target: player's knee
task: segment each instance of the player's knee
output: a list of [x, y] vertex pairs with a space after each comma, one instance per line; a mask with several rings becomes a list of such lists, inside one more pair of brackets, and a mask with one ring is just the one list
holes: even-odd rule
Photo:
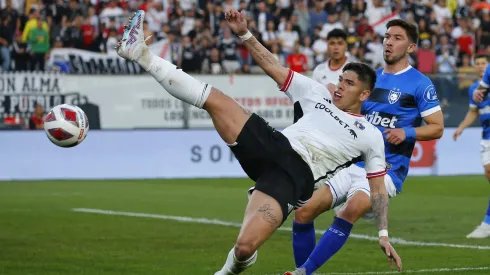
[[222, 103], [224, 99], [224, 97], [228, 97], [222, 91], [214, 87], [212, 87], [211, 91], [206, 101], [203, 106], [203, 109], [208, 110], [206, 111], [211, 112], [217, 108], [224, 107]]
[[250, 241], [246, 241], [242, 240], [239, 238], [236, 243], [234, 248], [235, 252], [235, 256], [238, 261], [245, 261], [251, 258], [257, 249], [257, 245]]
[[350, 222], [350, 223], [354, 223], [371, 209], [371, 204], [369, 196], [361, 191], [359, 191], [355, 194], [347, 201], [345, 206], [341, 209], [337, 215], [338, 217]]
[[313, 222], [317, 215], [312, 211], [311, 207], [308, 206], [308, 203], [302, 207], [295, 210], [294, 220], [298, 223], [302, 223], [303, 224]]

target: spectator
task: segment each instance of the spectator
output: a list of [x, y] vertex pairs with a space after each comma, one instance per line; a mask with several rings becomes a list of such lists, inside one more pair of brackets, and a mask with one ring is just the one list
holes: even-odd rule
[[303, 73], [308, 71], [308, 61], [306, 56], [300, 52], [300, 45], [298, 41], [294, 45], [292, 53], [286, 58], [286, 62], [288, 67], [293, 71], [300, 73]]
[[219, 44], [219, 49], [222, 54], [222, 66], [226, 72], [230, 73], [234, 73], [240, 68], [240, 64], [238, 60], [237, 51], [237, 45], [235, 40], [232, 36], [231, 30], [227, 27], [224, 31], [224, 35]]
[[14, 34], [13, 33], [10, 22], [11, 20], [10, 16], [6, 16], [0, 23], [0, 54], [2, 62], [2, 68], [3, 72], [7, 72], [10, 70], [11, 62], [11, 56], [10, 47], [11, 47]]
[[49, 51], [50, 48], [48, 31], [43, 28], [43, 24], [44, 22], [40, 19], [38, 19], [37, 24], [37, 28], [30, 30], [28, 38], [28, 42], [31, 46], [32, 56], [31, 67], [31, 71], [38, 70], [44, 71], [45, 67], [45, 59], [46, 55]]
[[13, 51], [12, 56], [15, 66], [15, 71], [28, 71], [30, 68], [30, 47], [27, 43], [23, 41], [22, 36], [23, 35], [19, 32], [16, 36], [16, 41], [13, 42]]
[[29, 122], [29, 129], [34, 130], [40, 130], [44, 128], [44, 119], [43, 121], [44, 111], [43, 106], [39, 104], [36, 104], [35, 106], [35, 110], [34, 114], [30, 117]]
[[320, 27], [327, 23], [327, 19], [328, 15], [324, 9], [325, 4], [323, 0], [314, 0], [315, 4], [314, 9], [310, 11], [310, 35], [312, 35], [316, 27], [320, 26]]
[[284, 31], [280, 33], [279, 32], [279, 37], [281, 40], [281, 47], [284, 54], [286, 58], [293, 50], [295, 43], [299, 41], [299, 35], [295, 30], [294, 32], [292, 23], [288, 22]]
[[27, 41], [31, 30], [38, 28], [39, 22], [40, 20], [42, 25], [42, 28], [47, 32], [49, 32], [49, 28], [47, 22], [45, 22], [41, 20], [39, 11], [35, 9], [31, 9], [29, 15], [29, 19], [26, 23], [23, 32], [22, 37], [24, 42]]
[[431, 47], [431, 43], [429, 40], [425, 40], [420, 44], [422, 44], [422, 48], [420, 48], [417, 52], [417, 57], [418, 69], [421, 73], [430, 74], [434, 73], [436, 70], [436, 55], [434, 51]]

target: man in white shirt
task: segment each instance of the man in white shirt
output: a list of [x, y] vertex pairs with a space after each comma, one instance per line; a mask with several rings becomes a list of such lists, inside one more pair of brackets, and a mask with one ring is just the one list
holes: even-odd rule
[[[143, 32], [144, 11], [139, 11], [132, 17], [117, 48], [118, 55], [128, 60], [135, 61], [153, 76], [165, 91], [184, 102], [206, 110], [212, 118], [216, 130], [232, 150], [248, 176], [256, 182], [256, 189], [251, 196], [245, 212], [244, 222], [235, 245], [228, 254], [225, 265], [215, 275], [226, 275], [239, 274], [256, 262], [258, 250], [282, 224], [293, 209], [305, 204], [312, 194], [315, 182], [331, 178], [340, 170], [357, 161], [364, 161], [372, 195], [387, 197], [383, 177], [386, 173], [383, 138], [381, 132], [360, 114], [362, 103], [368, 98], [376, 80], [376, 73], [368, 66], [361, 63], [353, 63], [345, 69], [337, 87], [332, 93], [324, 86], [304, 76], [281, 66], [273, 56], [249, 31], [244, 14], [232, 9], [225, 14], [230, 27], [240, 38], [258, 65], [281, 86], [281, 90], [296, 104], [303, 106], [304, 116], [281, 133], [270, 127], [266, 121], [249, 111], [219, 90], [188, 75], [174, 65], [150, 52], [144, 41]], [[387, 238], [381, 245], [384, 252], [396, 258], [400, 265], [401, 261]], [[387, 211], [376, 212], [385, 221]], [[339, 223], [347, 222], [339, 219]]]
[[327, 52], [329, 59], [324, 62], [319, 64], [313, 71], [312, 78], [316, 81], [326, 86], [330, 83], [337, 84], [339, 77], [342, 73], [342, 70], [347, 62], [348, 62], [348, 58], [346, 54], [347, 48], [347, 35], [345, 31], [341, 29], [334, 29], [328, 33], [327, 38], [327, 46], [328, 44]]

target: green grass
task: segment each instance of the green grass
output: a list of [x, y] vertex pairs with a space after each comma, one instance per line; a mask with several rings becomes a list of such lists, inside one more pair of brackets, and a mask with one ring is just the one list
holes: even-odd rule
[[[146, 218], [104, 215], [72, 212], [71, 208], [87, 208], [181, 216], [212, 218], [241, 223], [246, 202], [246, 191], [252, 181], [235, 179], [191, 180], [88, 181], [53, 181], [0, 183], [0, 274], [47, 274], [51, 275], [64, 274], [105, 274], [146, 274], [212, 274], [221, 267], [237, 236], [238, 228]], [[390, 235], [412, 241], [433, 242], [490, 246], [490, 239], [480, 240], [469, 240], [464, 237], [481, 222], [488, 204], [490, 186], [483, 177], [466, 177], [410, 177], [405, 185], [403, 193], [391, 201], [390, 214]], [[438, 268], [480, 267], [490, 267], [490, 250], [485, 250], [397, 245], [395, 247], [404, 260], [404, 269], [414, 270]], [[390, 271], [386, 260], [375, 242], [351, 238], [340, 252], [331, 259], [319, 272], [349, 272]], [[243, 274], [278, 274], [294, 267], [291, 245], [291, 232], [278, 232], [260, 249], [257, 264]], [[353, 233], [376, 236], [377, 231], [373, 223], [361, 221], [354, 228]], [[316, 223], [317, 229], [327, 229], [333, 214], [325, 214]], [[490, 270], [479, 271], [443, 272], [433, 274], [489, 274]], [[291, 226], [291, 219], [284, 224]]]

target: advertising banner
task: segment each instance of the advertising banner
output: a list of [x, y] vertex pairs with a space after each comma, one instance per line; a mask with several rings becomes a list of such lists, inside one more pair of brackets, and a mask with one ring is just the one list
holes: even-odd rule
[[[219, 178], [223, 177], [242, 178], [246, 176], [231, 151], [214, 130], [164, 130], [92, 131], [88, 133], [86, 140], [78, 146], [69, 149], [57, 147], [49, 141], [43, 131], [0, 131], [0, 180], [80, 179], [139, 179], [162, 178]], [[479, 129], [473, 128], [466, 131], [456, 143], [452, 139], [453, 129], [447, 129], [442, 139], [436, 142], [423, 142], [417, 145], [411, 163], [409, 175], [452, 175], [483, 174], [483, 169], [480, 162], [480, 148], [479, 141], [481, 134]], [[56, 161], [56, 168], [51, 164]], [[41, 158], [50, 161], [40, 161]]]

